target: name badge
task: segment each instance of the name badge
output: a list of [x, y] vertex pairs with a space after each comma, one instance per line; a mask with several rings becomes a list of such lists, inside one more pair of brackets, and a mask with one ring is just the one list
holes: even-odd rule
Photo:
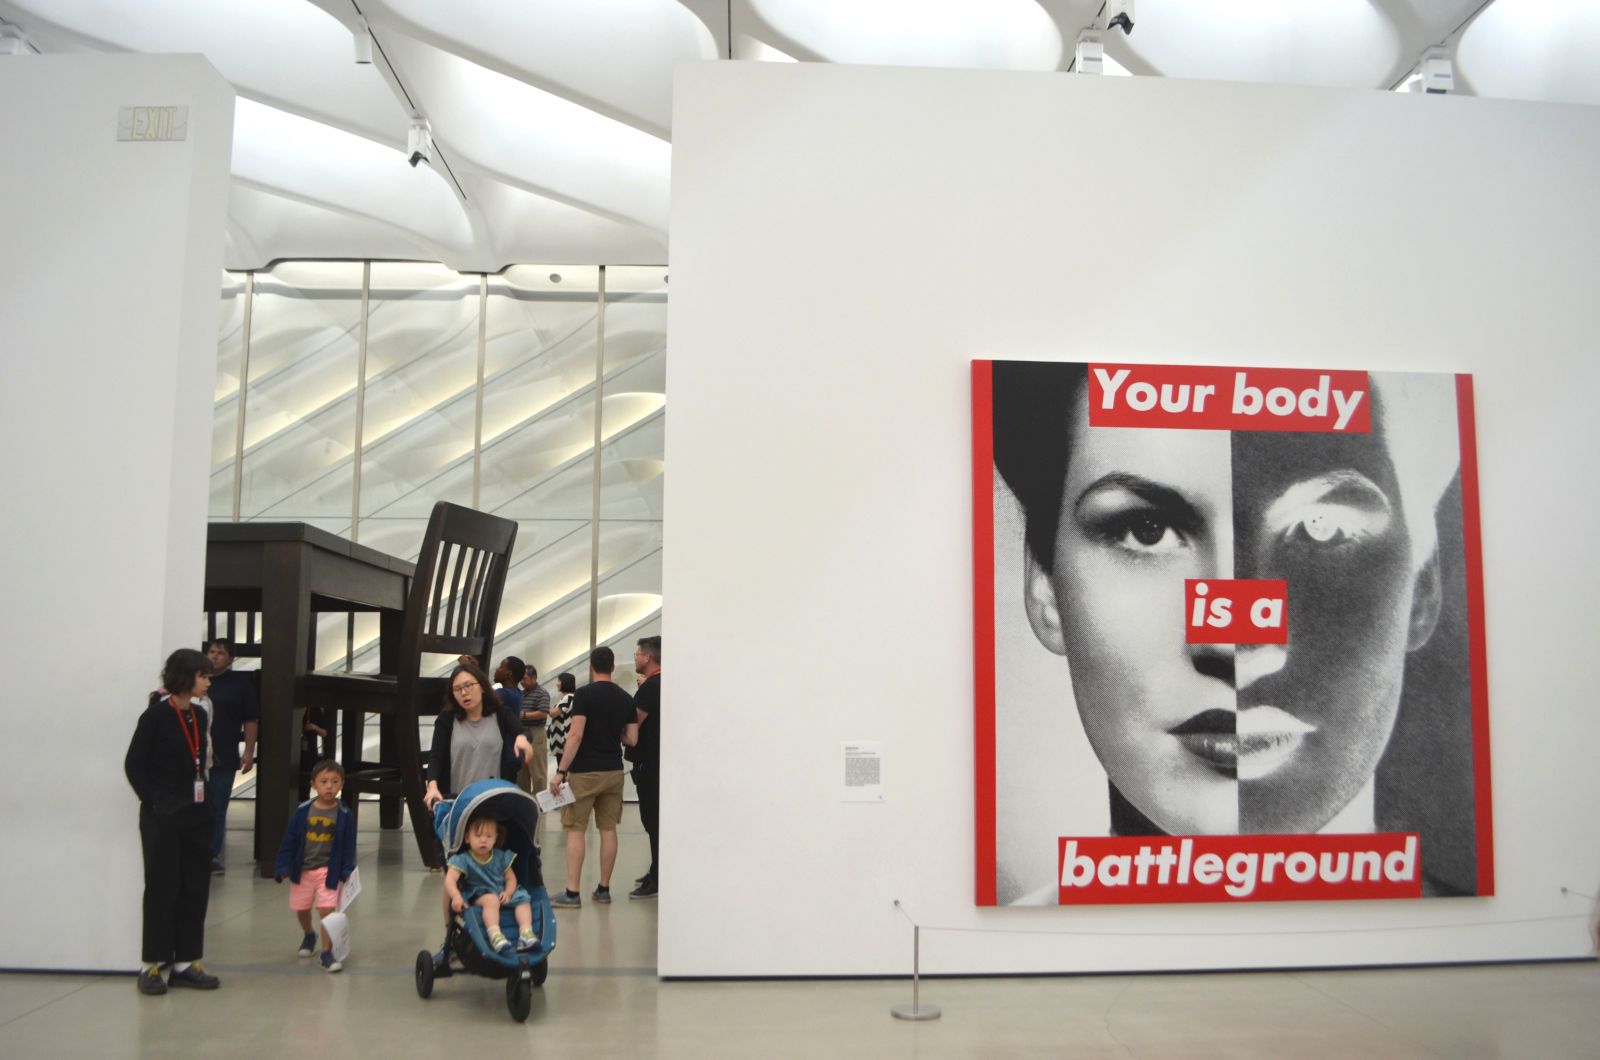
[[197, 778], [194, 782], [194, 802], [198, 804], [206, 802], [205, 795], [205, 784], [203, 780]]

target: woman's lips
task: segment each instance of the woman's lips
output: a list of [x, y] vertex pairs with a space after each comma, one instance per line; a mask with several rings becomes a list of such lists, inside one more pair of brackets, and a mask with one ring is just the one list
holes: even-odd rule
[[1240, 743], [1237, 771], [1239, 779], [1247, 781], [1263, 779], [1290, 760], [1301, 747], [1306, 737], [1316, 731], [1315, 727], [1287, 712], [1269, 705], [1258, 705], [1239, 711], [1237, 725]]
[[1168, 730], [1188, 752], [1221, 775], [1232, 778], [1236, 775], [1239, 750], [1239, 738], [1237, 732], [1237, 717], [1234, 712], [1218, 709], [1210, 709], [1197, 714]]
[[1218, 709], [1204, 711], [1168, 730], [1185, 749], [1220, 774], [1248, 781], [1262, 779], [1286, 763], [1300, 748], [1306, 736], [1315, 731], [1314, 727], [1277, 707], [1258, 705], [1236, 713]]

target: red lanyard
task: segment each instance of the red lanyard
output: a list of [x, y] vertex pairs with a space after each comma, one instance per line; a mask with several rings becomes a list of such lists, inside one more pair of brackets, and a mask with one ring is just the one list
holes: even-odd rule
[[193, 724], [192, 733], [189, 721], [185, 720], [185, 712], [179, 708], [173, 699], [169, 698], [169, 702], [177, 715], [186, 742], [194, 761], [197, 777], [200, 773], [200, 753], [201, 739], [200, 728], [192, 706], [187, 713]]

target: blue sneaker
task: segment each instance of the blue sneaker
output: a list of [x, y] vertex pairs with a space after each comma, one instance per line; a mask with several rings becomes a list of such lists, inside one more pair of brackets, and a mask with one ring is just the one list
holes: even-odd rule
[[336, 973], [342, 970], [342, 964], [336, 959], [331, 951], [323, 951], [320, 956], [320, 963], [323, 970], [327, 972]]
[[307, 932], [304, 936], [297, 953], [300, 958], [308, 958], [314, 956], [317, 951], [318, 937], [316, 932]]
[[496, 931], [489, 936], [490, 947], [498, 953], [505, 954], [510, 953], [512, 949], [512, 944], [502, 932]]

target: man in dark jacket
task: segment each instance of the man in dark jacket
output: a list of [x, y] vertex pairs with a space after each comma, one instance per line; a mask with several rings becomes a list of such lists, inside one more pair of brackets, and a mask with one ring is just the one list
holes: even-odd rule
[[629, 895], [629, 899], [655, 899], [658, 893], [658, 846], [660, 767], [659, 723], [660, 715], [661, 637], [657, 635], [638, 639], [634, 659], [636, 670], [644, 679], [633, 699], [638, 727], [637, 744], [626, 752], [632, 764], [632, 775], [638, 798], [638, 807], [642, 825], [649, 839], [651, 858], [649, 869]]

